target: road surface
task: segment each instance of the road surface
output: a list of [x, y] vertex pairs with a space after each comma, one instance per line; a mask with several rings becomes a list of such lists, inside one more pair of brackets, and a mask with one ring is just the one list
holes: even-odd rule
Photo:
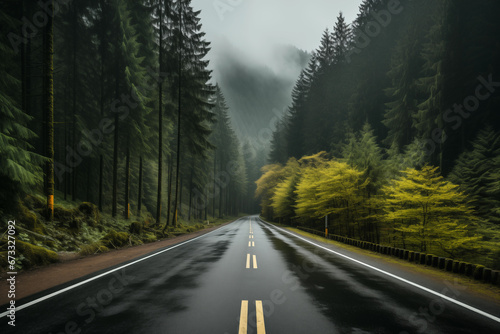
[[241, 219], [205, 235], [135, 260], [29, 297], [17, 302], [16, 327], [8, 326], [3, 306], [0, 321], [0, 333], [213, 333], [217, 334], [270, 333], [356, 333], [500, 333], [500, 312], [498, 305], [469, 295], [465, 288], [454, 282], [438, 281], [415, 275], [389, 264], [344, 249], [310, 240], [260, 221], [257, 215]]

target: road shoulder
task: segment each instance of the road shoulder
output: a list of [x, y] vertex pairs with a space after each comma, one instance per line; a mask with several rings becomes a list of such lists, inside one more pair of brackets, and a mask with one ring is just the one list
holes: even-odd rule
[[[35, 268], [18, 274], [16, 280], [16, 300], [18, 300], [57, 286], [103, 270], [144, 256], [157, 251], [189, 240], [203, 235], [218, 229], [233, 222], [231, 221], [226, 223], [187, 234], [176, 237], [155, 242], [116, 250], [105, 253], [83, 257], [63, 262], [56, 263], [45, 267]], [[10, 300], [7, 295], [8, 285], [5, 277], [0, 277], [0, 305], [6, 304]]]
[[482, 283], [466, 277], [441, 270], [432, 267], [413, 264], [409, 262], [392, 257], [383, 255], [377, 253], [323, 238], [303, 231], [270, 223], [263, 221], [266, 223], [283, 230], [321, 246], [354, 259], [383, 270], [423, 286], [440, 293], [448, 289], [447, 291], [455, 291], [455, 299], [473, 306], [495, 315], [499, 317], [500, 303], [500, 288], [489, 284]]

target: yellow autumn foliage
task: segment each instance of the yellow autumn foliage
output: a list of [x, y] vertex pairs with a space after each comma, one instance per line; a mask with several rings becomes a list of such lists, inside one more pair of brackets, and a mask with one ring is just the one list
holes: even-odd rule
[[468, 204], [467, 197], [458, 190], [458, 186], [444, 180], [438, 171], [438, 167], [425, 166], [420, 170], [409, 168], [403, 171], [403, 176], [383, 188], [385, 195], [385, 219], [393, 224], [394, 230], [400, 232], [401, 238], [406, 238], [406, 242], [414, 245], [422, 251], [427, 251], [429, 246], [441, 249], [452, 256], [460, 249], [473, 247], [473, 242], [479, 239], [470, 233], [468, 225], [475, 220], [472, 210]]

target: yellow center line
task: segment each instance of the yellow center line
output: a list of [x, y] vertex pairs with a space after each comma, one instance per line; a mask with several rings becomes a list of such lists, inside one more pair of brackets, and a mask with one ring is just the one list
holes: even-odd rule
[[239, 330], [238, 334], [246, 334], [247, 332], [247, 327], [248, 307], [248, 301], [246, 300], [242, 300], [241, 304], [240, 321], [239, 326]]
[[249, 241], [249, 247], [251, 247], [251, 241]]
[[253, 255], [253, 268], [256, 269], [257, 269], [257, 264], [256, 255]]
[[246, 269], [250, 268], [250, 254], [247, 254], [246, 268], [248, 268]]
[[252, 242], [252, 246], [255, 247], [255, 245], [253, 241]]
[[262, 301], [258, 300], [255, 302], [256, 308], [256, 314], [257, 330], [257, 334], [265, 334], [265, 330], [264, 317], [263, 310]]

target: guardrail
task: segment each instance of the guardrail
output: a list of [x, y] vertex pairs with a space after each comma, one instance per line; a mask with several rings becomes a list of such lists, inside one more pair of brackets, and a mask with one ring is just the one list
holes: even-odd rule
[[[466, 276], [482, 282], [500, 286], [500, 271], [487, 268], [482, 265], [469, 263], [452, 259], [414, 251], [388, 246], [373, 243], [350, 238], [344, 236], [328, 234], [326, 238], [332, 240], [363, 249], [369, 250], [374, 252], [399, 258], [414, 263], [437, 268], [446, 271]], [[297, 228], [306, 232], [320, 236], [325, 238], [325, 231], [320, 231], [309, 228], [297, 226]]]

